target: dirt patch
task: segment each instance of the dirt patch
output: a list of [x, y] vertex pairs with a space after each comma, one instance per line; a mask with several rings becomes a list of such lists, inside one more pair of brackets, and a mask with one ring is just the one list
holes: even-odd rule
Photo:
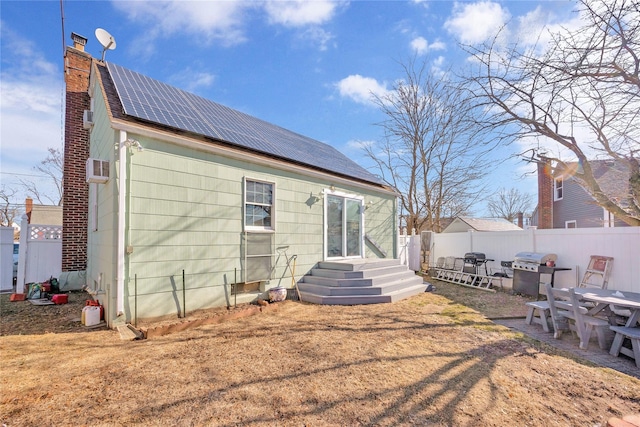
[[[279, 309], [143, 341], [121, 341], [116, 332], [105, 330], [82, 333], [28, 333], [0, 336], [2, 396], [0, 402], [0, 422], [9, 425], [128, 425], [365, 426], [515, 426], [605, 426], [608, 417], [640, 412], [640, 380], [574, 359], [489, 321], [488, 317], [510, 317], [521, 311], [522, 300], [505, 293], [492, 293], [436, 282], [436, 293], [424, 293], [397, 303], [360, 306], [322, 306], [290, 301], [279, 303]], [[2, 323], [8, 317], [3, 298]]]
[[63, 333], [86, 332], [90, 330], [106, 329], [106, 326], [89, 329], [81, 324], [82, 309], [86, 304], [86, 300], [94, 300], [87, 292], [69, 292], [68, 297], [68, 303], [57, 305], [34, 305], [27, 301], [10, 302], [10, 294], [0, 294], [0, 335], [37, 335], [51, 333]]

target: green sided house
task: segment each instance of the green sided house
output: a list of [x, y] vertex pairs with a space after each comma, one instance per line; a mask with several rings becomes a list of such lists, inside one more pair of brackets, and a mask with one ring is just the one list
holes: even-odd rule
[[[67, 126], [74, 117], [83, 117], [76, 150], [68, 127], [65, 150], [76, 152], [86, 150], [85, 169], [78, 191], [86, 190], [86, 211], [86, 265], [83, 274], [89, 291], [104, 305], [107, 324], [187, 314], [192, 311], [267, 298], [269, 288], [298, 286], [303, 301], [325, 304], [352, 304], [390, 302], [424, 291], [423, 280], [397, 261], [397, 195], [378, 178], [329, 146], [111, 63], [105, 63], [88, 57], [81, 43], [66, 50], [67, 64], [73, 64], [74, 56], [89, 66], [86, 92], [73, 90], [73, 73], [83, 67], [70, 65], [67, 80]], [[70, 211], [65, 224], [65, 236], [72, 236]], [[87, 110], [75, 111], [80, 103], [69, 102], [76, 95]], [[65, 209], [73, 211], [73, 202], [65, 200]], [[70, 246], [83, 236], [78, 235], [66, 243]], [[80, 147], [85, 134], [86, 148]], [[67, 247], [67, 256], [75, 249]]]

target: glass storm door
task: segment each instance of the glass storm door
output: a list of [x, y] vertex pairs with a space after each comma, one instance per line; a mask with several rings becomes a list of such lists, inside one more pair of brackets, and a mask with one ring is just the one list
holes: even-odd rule
[[327, 228], [326, 232], [327, 240], [327, 258], [354, 257], [362, 257], [362, 200], [354, 199], [332, 195], [327, 196]]

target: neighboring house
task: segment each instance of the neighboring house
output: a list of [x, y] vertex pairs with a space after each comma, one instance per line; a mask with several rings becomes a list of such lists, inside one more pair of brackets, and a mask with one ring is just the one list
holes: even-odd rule
[[[278, 284], [289, 287], [293, 270], [297, 279], [325, 260], [365, 260], [369, 258], [397, 258], [397, 194], [376, 177], [332, 147], [168, 85], [122, 67], [94, 59], [84, 52], [85, 39], [74, 34], [75, 46], [67, 48], [67, 132], [65, 164], [65, 196], [73, 188], [77, 200], [65, 199], [63, 270], [80, 275], [85, 266], [88, 289], [103, 303], [108, 324], [134, 319], [181, 315], [186, 306], [186, 312], [248, 301]], [[70, 177], [86, 171], [88, 182], [71, 182]], [[84, 208], [89, 213], [75, 223], [73, 215], [82, 214]], [[86, 150], [85, 158], [72, 156]], [[90, 76], [82, 90], [83, 77]]]
[[464, 232], [469, 230], [478, 231], [505, 231], [522, 230], [522, 228], [503, 218], [481, 218], [461, 217], [457, 217], [441, 232], [445, 233]]
[[34, 204], [32, 199], [28, 198], [25, 201], [25, 212], [29, 224], [51, 225], [56, 226], [62, 226], [63, 222], [63, 206]]
[[[594, 198], [582, 187], [572, 175], [571, 170], [580, 166], [576, 163], [568, 163], [568, 171], [545, 164], [544, 157], [538, 168], [538, 182], [539, 202], [532, 216], [532, 225], [542, 228], [584, 228], [607, 227], [623, 227], [629, 225], [618, 219], [604, 208], [598, 205]], [[590, 164], [594, 172], [594, 176], [604, 193], [614, 200], [623, 200], [629, 192], [629, 171], [621, 164], [612, 160], [591, 160]]]

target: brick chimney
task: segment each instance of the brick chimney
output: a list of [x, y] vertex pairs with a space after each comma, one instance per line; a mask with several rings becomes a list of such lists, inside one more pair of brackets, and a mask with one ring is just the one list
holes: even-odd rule
[[31, 215], [33, 207], [33, 199], [28, 197], [25, 200], [25, 214], [27, 215], [28, 223], [31, 223]]
[[90, 71], [93, 58], [83, 50], [88, 39], [73, 32], [71, 36], [75, 46], [66, 48], [64, 60], [64, 68], [66, 88], [65, 113], [65, 135], [63, 183], [64, 187], [63, 206], [62, 272], [86, 271], [87, 259], [88, 197], [88, 185], [85, 178], [86, 161], [89, 155], [89, 131], [83, 128], [83, 111], [90, 108], [90, 98], [88, 92]]
[[522, 212], [518, 212], [517, 217], [517, 226], [521, 228], [523, 228], [524, 224], [523, 218], [523, 214]]
[[538, 229], [553, 229], [553, 195], [554, 181], [552, 173], [551, 162], [547, 157], [539, 156], [540, 159], [537, 164], [538, 184]]

